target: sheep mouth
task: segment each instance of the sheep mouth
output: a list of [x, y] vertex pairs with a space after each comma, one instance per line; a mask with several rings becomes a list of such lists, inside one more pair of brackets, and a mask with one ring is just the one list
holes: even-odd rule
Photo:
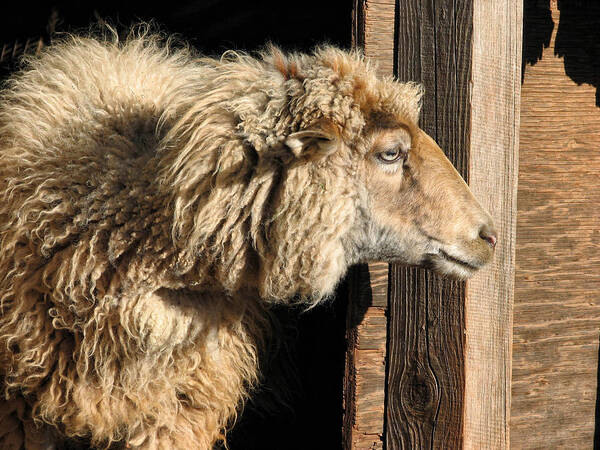
[[471, 271], [475, 271], [481, 268], [481, 264], [477, 265], [471, 262], [466, 261], [457, 257], [451, 255], [440, 248], [437, 256], [439, 256], [443, 259], [450, 262], [460, 266], [461, 267], [467, 269]]

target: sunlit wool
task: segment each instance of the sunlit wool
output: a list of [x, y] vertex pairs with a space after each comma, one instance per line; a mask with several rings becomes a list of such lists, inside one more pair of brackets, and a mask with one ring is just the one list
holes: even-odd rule
[[[330, 295], [351, 262], [342, 243], [358, 219], [360, 195], [356, 173], [358, 143], [369, 119], [365, 116], [380, 104], [395, 105], [397, 113], [416, 123], [421, 92], [419, 86], [378, 79], [360, 54], [323, 46], [310, 54], [284, 54], [272, 47], [258, 57], [228, 52], [220, 59], [201, 58], [184, 45], [171, 44], [141, 29], [122, 42], [115, 38], [68, 37], [51, 46], [8, 81], [0, 99], [0, 368], [6, 400], [0, 415], [19, 419], [0, 430], [0, 447], [24, 439], [58, 443], [61, 436], [86, 438], [96, 447], [120, 441], [145, 448], [209, 448], [224, 435], [244, 400], [259, 380], [259, 357], [269, 333], [268, 305], [273, 302], [304, 302], [309, 306]], [[346, 144], [321, 154], [310, 145], [293, 152], [285, 140], [291, 133], [313, 127], [324, 129]]]

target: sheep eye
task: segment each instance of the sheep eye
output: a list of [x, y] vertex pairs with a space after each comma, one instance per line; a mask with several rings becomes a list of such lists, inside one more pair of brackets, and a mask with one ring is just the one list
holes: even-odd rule
[[391, 149], [377, 154], [377, 158], [384, 163], [389, 164], [394, 163], [402, 159], [405, 154], [400, 148], [394, 148], [396, 149]]

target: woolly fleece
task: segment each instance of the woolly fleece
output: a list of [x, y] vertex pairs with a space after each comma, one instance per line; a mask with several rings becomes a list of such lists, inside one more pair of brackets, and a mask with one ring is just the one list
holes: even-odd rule
[[[210, 448], [233, 422], [242, 403], [259, 380], [259, 358], [270, 332], [268, 305], [272, 302], [303, 302], [310, 306], [331, 294], [352, 261], [345, 240], [357, 223], [364, 200], [356, 170], [362, 136], [372, 117], [382, 110], [416, 123], [420, 105], [421, 87], [379, 78], [360, 54], [323, 46], [310, 54], [284, 54], [273, 46], [256, 57], [230, 51], [218, 59], [200, 57], [184, 45], [171, 43], [141, 28], [126, 39], [70, 36], [52, 45], [6, 82], [0, 98], [0, 369], [6, 401], [1, 406], [5, 426], [0, 431], [1, 448], [25, 438], [31, 448], [64, 437], [84, 439], [101, 448], [120, 442], [144, 448]], [[332, 134], [343, 144], [324, 151], [317, 139], [293, 152], [285, 140], [294, 132], [316, 129]]]

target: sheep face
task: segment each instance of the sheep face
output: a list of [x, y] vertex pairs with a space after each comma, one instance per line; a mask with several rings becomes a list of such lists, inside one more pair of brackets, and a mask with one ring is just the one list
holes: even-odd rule
[[496, 237], [491, 217], [478, 203], [468, 187], [434, 140], [417, 127], [409, 123], [391, 121], [384, 127], [373, 125], [362, 143], [365, 157], [358, 172], [359, 184], [364, 191], [362, 203], [364, 211], [350, 239], [354, 259], [361, 261], [382, 260], [432, 268], [443, 274], [458, 278], [467, 278], [492, 259]]
[[[358, 262], [387, 261], [432, 268], [443, 274], [458, 278], [467, 278], [491, 260], [497, 239], [491, 217], [478, 203], [466, 184], [436, 143], [417, 126], [421, 107], [422, 86], [412, 82], [399, 82], [389, 77], [379, 77], [375, 69], [357, 53], [349, 53], [328, 47], [315, 51], [314, 59], [293, 57], [292, 61], [276, 51], [272, 62], [294, 88], [288, 91], [294, 100], [286, 104], [293, 118], [291, 123], [300, 125], [300, 130], [287, 137], [286, 144], [298, 158], [309, 157], [319, 168], [312, 177], [314, 184], [322, 183], [327, 190], [322, 200], [315, 198], [314, 202], [322, 204], [318, 223], [314, 220], [313, 227], [326, 242], [329, 229], [337, 228], [344, 255], [328, 251], [315, 272], [342, 273], [330, 267], [341, 267]], [[296, 203], [312, 204], [307, 199], [309, 189], [305, 189]], [[355, 198], [352, 215], [348, 213], [349, 197]], [[311, 261], [319, 261], [319, 255], [312, 254]], [[352, 167], [342, 176], [343, 167]], [[301, 217], [309, 217], [308, 208]]]

